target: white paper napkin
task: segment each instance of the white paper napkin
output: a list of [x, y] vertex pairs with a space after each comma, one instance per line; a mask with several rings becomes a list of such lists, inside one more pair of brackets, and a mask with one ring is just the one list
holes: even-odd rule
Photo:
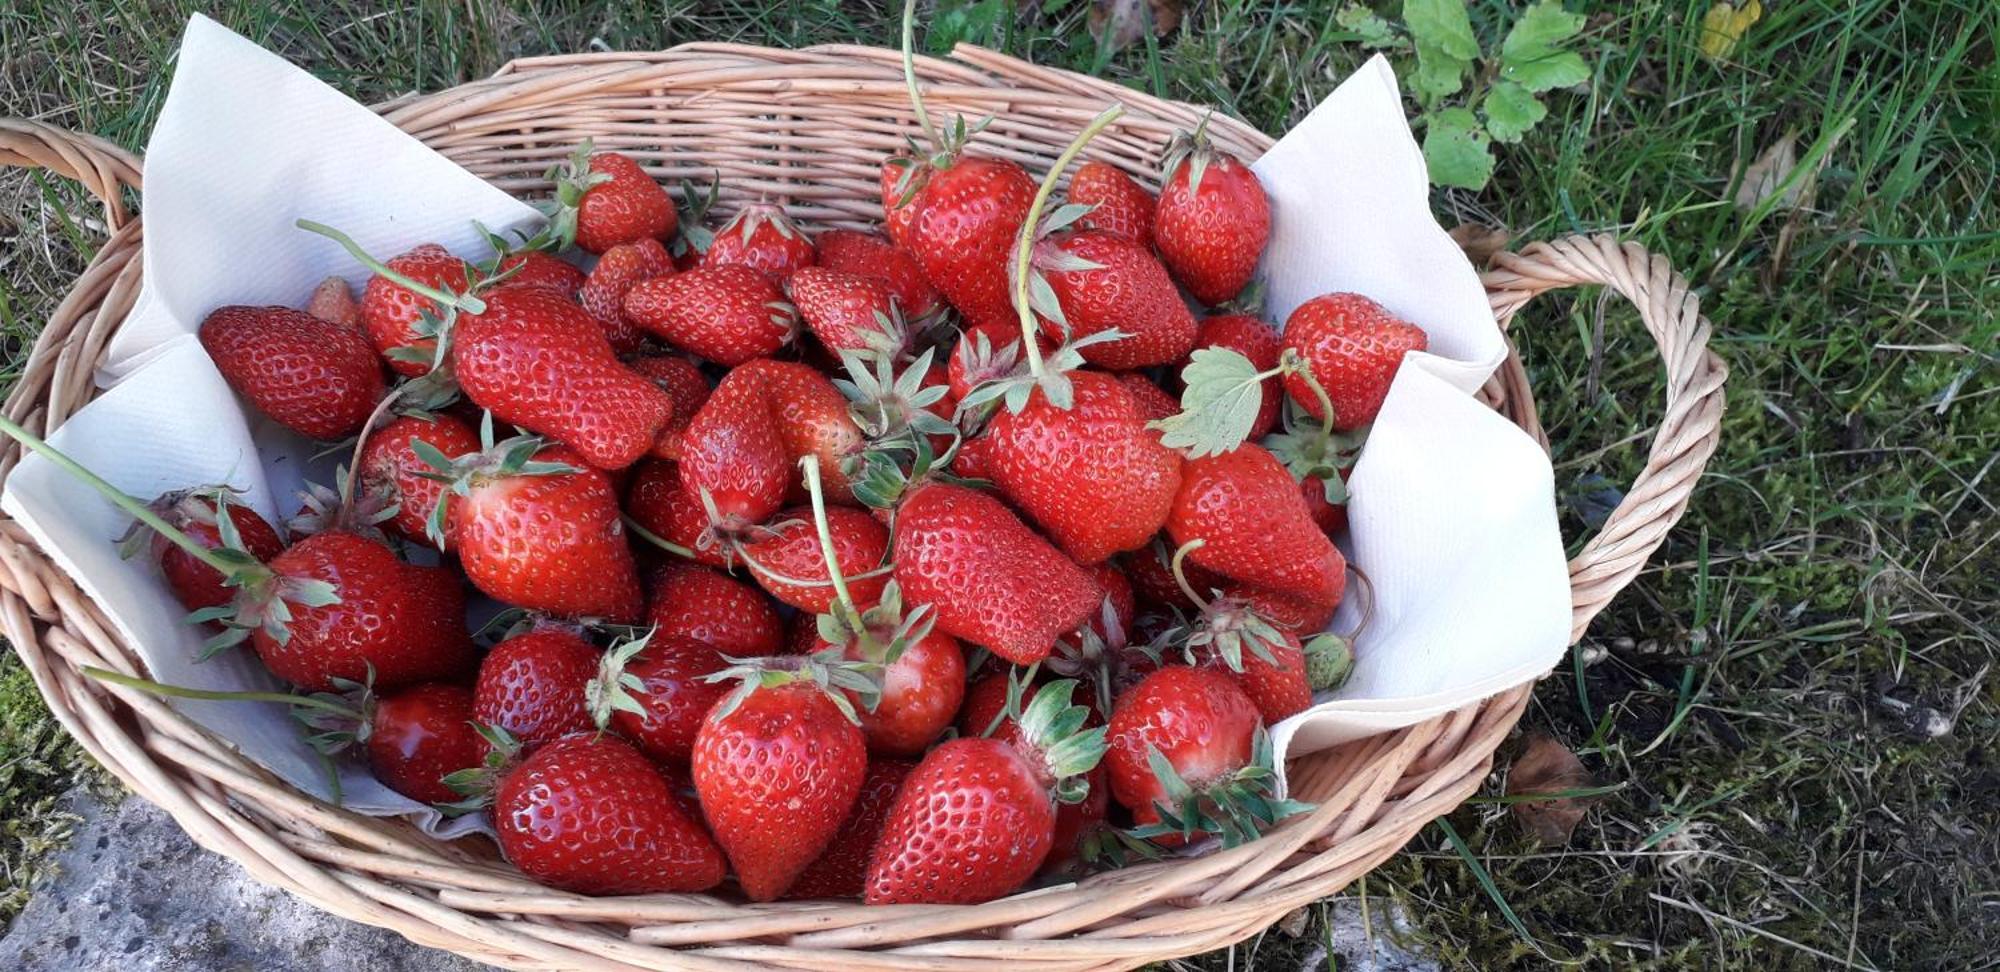
[[[1277, 727], [1275, 744], [1301, 752], [1420, 721], [1546, 672], [1568, 640], [1568, 590], [1548, 460], [1533, 441], [1471, 398], [1505, 352], [1473, 271], [1430, 215], [1423, 161], [1410, 135], [1388, 66], [1378, 58], [1346, 82], [1255, 166], [1273, 199], [1274, 231], [1263, 269], [1277, 319], [1308, 297], [1343, 288], [1368, 294], [1430, 332], [1432, 353], [1412, 356], [1396, 382], [1351, 482], [1352, 555], [1373, 577], [1378, 605], [1352, 681], [1333, 698]], [[317, 280], [336, 272], [359, 284], [364, 274], [332, 244], [292, 227], [301, 216], [340, 226], [378, 255], [434, 240], [468, 257], [481, 250], [471, 220], [502, 230], [530, 225], [534, 212], [269, 52], [197, 15], [190, 20], [172, 88], [147, 152], [145, 286], [132, 318], [117, 332], [99, 380], [110, 390], [74, 416], [50, 439], [115, 484], [145, 499], [168, 489], [227, 481], [266, 517], [289, 511], [312, 462], [306, 444], [242, 407], [191, 336], [208, 310], [226, 303], [299, 303]], [[248, 651], [195, 665], [200, 640], [149, 564], [119, 560], [112, 544], [127, 519], [37, 456], [27, 456], [10, 478], [0, 503], [100, 605], [159, 680], [207, 688], [269, 688], [272, 683]], [[180, 710], [302, 790], [327, 795], [322, 766], [279, 706], [176, 701]], [[410, 814], [447, 835], [484, 825], [478, 817], [447, 823], [350, 766], [342, 777], [346, 806], [365, 814]]]

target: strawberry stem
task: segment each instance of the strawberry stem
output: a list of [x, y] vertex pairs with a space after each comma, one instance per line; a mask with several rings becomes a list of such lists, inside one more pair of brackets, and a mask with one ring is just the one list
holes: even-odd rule
[[479, 314], [485, 311], [485, 302], [473, 294], [453, 294], [418, 282], [405, 275], [390, 268], [366, 252], [351, 237], [339, 230], [310, 220], [300, 219], [294, 223], [297, 227], [334, 240], [359, 262], [375, 273], [408, 290], [437, 302], [441, 306], [454, 308], [470, 314]]
[[1015, 306], [1020, 319], [1031, 375], [1038, 383], [1045, 374], [1045, 367], [1038, 340], [1038, 326], [1029, 298], [1031, 260], [1037, 225], [1062, 173], [1090, 141], [1124, 113], [1123, 104], [1113, 104], [1094, 118], [1055, 160], [1039, 187], [1021, 228], [1017, 243], [1013, 282]]
[[355, 482], [361, 477], [361, 464], [366, 443], [375, 426], [402, 396], [410, 386], [406, 382], [383, 397], [364, 422], [356, 438], [348, 468], [350, 472], [346, 480], [340, 484], [341, 488], [339, 496], [340, 514], [343, 518], [352, 505]]
[[847, 616], [841, 619], [853, 630], [865, 632], [860, 609], [856, 604], [838, 563], [826, 508], [817, 457], [809, 455], [801, 458], [800, 463], [811, 502], [815, 526], [829, 574], [829, 579], [835, 591], [839, 608], [845, 611]]
[[631, 516], [625, 514], [622, 518], [626, 527], [643, 540], [667, 552], [683, 558], [692, 560], [696, 558], [694, 551], [665, 539], [642, 526]]
[[1304, 380], [1314, 395], [1321, 409], [1321, 425], [1323, 435], [1331, 439], [1335, 434], [1334, 424], [1335, 418], [1334, 408], [1329, 395], [1313, 374], [1310, 364], [1302, 359], [1295, 351], [1287, 349], [1278, 369], [1286, 374], [1296, 374]]
[[1195, 550], [1205, 546], [1205, 539], [1197, 538], [1177, 548], [1171, 557], [1170, 572], [1183, 593], [1201, 610], [1206, 611], [1210, 606], [1210, 602], [1195, 591], [1184, 572], [1184, 559]]
[[279, 692], [205, 690], [154, 682], [87, 665], [81, 669], [84, 674], [97, 680], [143, 691], [158, 696], [204, 700], [260, 702], [276, 702], [303, 708], [316, 709], [359, 721], [363, 720], [362, 713], [350, 707], [326, 699]]
[[17, 441], [30, 450], [39, 454], [72, 476], [82, 481], [119, 508], [182, 548], [194, 557], [226, 577], [237, 574], [244, 569], [245, 564], [226, 558], [196, 541], [161, 517], [146, 504], [120, 490], [46, 442], [4, 416], [0, 416], [0, 432]]
[[935, 148], [941, 151], [946, 150], [946, 145], [930, 119], [920, 92], [915, 72], [914, 55], [914, 25], [916, 0], [906, 0], [902, 20], [902, 56], [904, 76], [916, 120], [925, 136]]

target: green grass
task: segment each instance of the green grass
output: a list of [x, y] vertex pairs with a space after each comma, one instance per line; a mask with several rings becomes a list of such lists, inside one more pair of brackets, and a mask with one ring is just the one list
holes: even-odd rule
[[[1551, 96], [1552, 115], [1520, 145], [1504, 146], [1491, 188], [1436, 197], [1441, 219], [1491, 221], [1530, 239], [1584, 231], [1612, 231], [1667, 255], [1697, 286], [1732, 372], [1723, 443], [1680, 529], [1536, 696], [1523, 724], [1552, 732], [1580, 754], [1606, 793], [1565, 849], [1540, 849], [1495, 802], [1468, 804], [1369, 879], [1367, 892], [1405, 903], [1424, 944], [1454, 966], [1488, 968], [1556, 962], [1647, 968], [1991, 968], [2000, 940], [1999, 680], [1991, 670], [2000, 648], [2000, 382], [2000, 218], [1993, 212], [2000, 131], [1999, 7], [1985, 0], [1771, 2], [1731, 64], [1698, 55], [1698, 2], [1593, 3], [1582, 49], [1597, 68], [1588, 90]], [[220, 4], [210, 12], [365, 100], [442, 87], [489, 72], [512, 56], [721, 39], [786, 46], [831, 41], [893, 42], [890, 13], [877, 5], [827, 2], [508, 3], [474, 0], [375, 14], [369, 4]], [[1102, 73], [1154, 93], [1217, 104], [1273, 132], [1297, 118], [1366, 54], [1332, 25], [1330, 4], [1217, 2], [1194, 4], [1176, 35], [1106, 56], [1088, 36], [1081, 2], [981, 19], [946, 11], [935, 24], [1043, 63]], [[1573, 544], [1582, 542], [1592, 501], [1635, 475], [1662, 405], [1657, 355], [1629, 309], [1584, 295], [1541, 301], [1515, 328], [1552, 438]], [[0, 13], [0, 105], [139, 146], [163, 95], [182, 5], [20, 0]], [[0, 175], [0, 318], [13, 362], [102, 229], [73, 188]], [[76, 757], [52, 743], [30, 691], [2, 691], [0, 814], [11, 821], [1, 876], [18, 884], [50, 817], [45, 802]], [[1826, 162], [1808, 207], [1736, 209], [1734, 174], [1787, 131]], [[1177, 964], [1191, 968], [1283, 967], [1274, 956], [1305, 951], [1312, 929]], [[1479, 0], [1473, 23], [1489, 31], [1503, 3]]]

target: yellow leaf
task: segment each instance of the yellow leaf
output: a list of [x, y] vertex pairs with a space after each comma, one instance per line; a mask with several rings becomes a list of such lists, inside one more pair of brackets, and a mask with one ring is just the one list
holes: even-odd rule
[[1721, 60], [1730, 56], [1739, 45], [1745, 32], [1762, 18], [1761, 0], [1748, 0], [1740, 6], [1727, 0], [1717, 0], [1702, 17], [1699, 47], [1703, 55], [1713, 60]]

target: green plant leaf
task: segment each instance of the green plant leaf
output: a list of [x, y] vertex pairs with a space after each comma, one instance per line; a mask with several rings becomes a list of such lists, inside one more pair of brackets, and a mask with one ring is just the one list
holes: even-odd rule
[[1404, 17], [1416, 48], [1418, 67], [1412, 80], [1420, 101], [1430, 105], [1460, 90], [1467, 70], [1480, 53], [1463, 0], [1406, 0]]
[[1339, 27], [1357, 34], [1363, 47], [1371, 49], [1400, 48], [1407, 47], [1408, 43], [1398, 35], [1392, 24], [1369, 8], [1358, 4], [1350, 4], [1340, 10], [1335, 19]]
[[1559, 50], [1559, 45], [1578, 34], [1585, 22], [1584, 15], [1567, 12], [1559, 0], [1543, 0], [1523, 12], [1503, 41], [1500, 54], [1501, 78], [1519, 84], [1533, 92], [1577, 85], [1589, 79], [1591, 72], [1585, 61], [1577, 53]]
[[1182, 374], [1185, 385], [1181, 400], [1182, 412], [1148, 425], [1163, 432], [1162, 441], [1167, 447], [1187, 450], [1194, 457], [1220, 454], [1236, 448], [1249, 436], [1262, 401], [1261, 381], [1267, 380], [1243, 354], [1227, 348], [1208, 348], [1195, 351]]
[[1494, 140], [1507, 143], [1515, 143], [1548, 114], [1548, 110], [1535, 95], [1519, 84], [1505, 79], [1496, 82], [1482, 105], [1486, 118], [1486, 129]]
[[1453, 107], [1428, 114], [1422, 149], [1434, 184], [1478, 190], [1484, 187], [1490, 179], [1495, 163], [1487, 136], [1473, 110], [1463, 107]]

